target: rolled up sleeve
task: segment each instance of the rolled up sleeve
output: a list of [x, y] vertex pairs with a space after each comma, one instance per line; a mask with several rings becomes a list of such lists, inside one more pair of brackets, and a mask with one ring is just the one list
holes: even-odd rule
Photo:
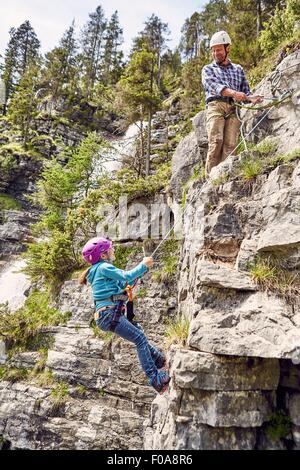
[[218, 79], [211, 69], [206, 67], [205, 66], [202, 70], [202, 84], [207, 93], [211, 95], [221, 95], [222, 90], [229, 87], [230, 86], [226, 83], [220, 83], [220, 79]]

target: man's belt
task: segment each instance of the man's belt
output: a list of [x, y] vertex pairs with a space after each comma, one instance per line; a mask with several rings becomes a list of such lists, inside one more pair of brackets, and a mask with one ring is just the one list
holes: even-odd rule
[[234, 102], [233, 98], [229, 97], [221, 97], [215, 96], [217, 97], [210, 97], [206, 100], [206, 104], [210, 103], [208, 102], [217, 101], [221, 101], [225, 102], [229, 104], [233, 104]]

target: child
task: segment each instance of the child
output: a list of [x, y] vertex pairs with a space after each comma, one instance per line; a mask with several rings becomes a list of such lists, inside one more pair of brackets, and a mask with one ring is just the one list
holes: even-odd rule
[[147, 257], [133, 269], [126, 271], [117, 268], [112, 264], [115, 259], [114, 248], [111, 241], [104, 238], [96, 237], [88, 241], [83, 248], [82, 253], [85, 260], [92, 266], [81, 274], [80, 283], [83, 284], [87, 281], [91, 284], [96, 308], [95, 318], [97, 326], [104, 331], [113, 331], [118, 335], [136, 345], [138, 357], [141, 365], [148, 378], [150, 384], [157, 392], [162, 393], [167, 389], [170, 378], [166, 371], [157, 371], [165, 366], [165, 357], [161, 352], [149, 343], [140, 325], [131, 323], [124, 315], [122, 311], [122, 307], [128, 298], [125, 289], [127, 284], [132, 284], [135, 280], [144, 275], [153, 264], [153, 258]]

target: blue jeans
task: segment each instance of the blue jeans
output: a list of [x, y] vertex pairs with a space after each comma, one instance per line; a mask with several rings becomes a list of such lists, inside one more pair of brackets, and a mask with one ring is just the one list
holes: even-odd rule
[[[153, 379], [156, 378], [158, 371], [155, 362], [163, 357], [163, 354], [156, 348], [149, 343], [143, 331], [142, 327], [138, 324], [133, 325], [125, 316], [121, 316], [119, 322], [114, 331], [117, 335], [135, 344], [136, 345], [138, 357], [142, 368], [146, 374], [149, 380], [149, 384], [151, 384]], [[95, 322], [99, 328], [104, 331], [110, 331], [110, 326], [112, 321], [113, 309], [107, 309], [99, 313], [99, 319]]]

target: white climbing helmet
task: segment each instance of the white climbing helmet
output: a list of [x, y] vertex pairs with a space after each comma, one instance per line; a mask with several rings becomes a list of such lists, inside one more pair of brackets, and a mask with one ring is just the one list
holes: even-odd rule
[[226, 31], [220, 31], [215, 33], [214, 33], [210, 41], [210, 48], [217, 45], [231, 44], [231, 40], [230, 37]]

